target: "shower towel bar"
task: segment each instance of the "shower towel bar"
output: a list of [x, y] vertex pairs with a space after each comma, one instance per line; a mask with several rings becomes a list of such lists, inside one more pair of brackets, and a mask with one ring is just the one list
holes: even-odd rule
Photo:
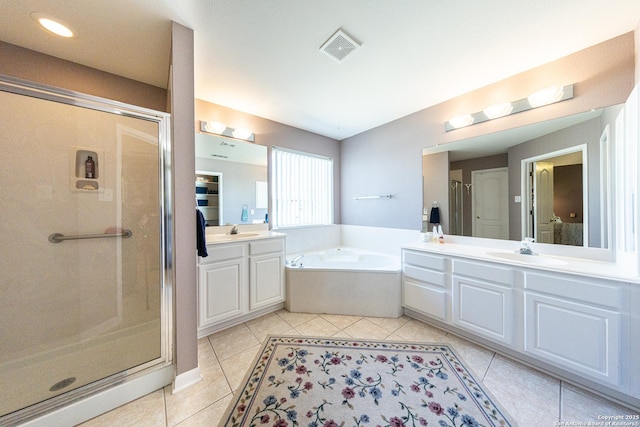
[[74, 235], [66, 236], [60, 233], [54, 233], [48, 236], [48, 240], [52, 243], [59, 243], [65, 240], [70, 240], [89, 239], [111, 237], [119, 237], [128, 238], [132, 236], [132, 231], [124, 229], [121, 233], [88, 234], [84, 235]]

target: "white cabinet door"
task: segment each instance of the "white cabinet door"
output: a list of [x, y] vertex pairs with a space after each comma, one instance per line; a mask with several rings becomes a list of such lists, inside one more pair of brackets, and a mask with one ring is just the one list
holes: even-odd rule
[[246, 257], [227, 261], [202, 265], [199, 268], [199, 292], [198, 325], [201, 328], [242, 315], [246, 310]]
[[284, 280], [284, 256], [280, 253], [255, 256], [250, 257], [250, 294], [249, 309], [253, 310], [276, 303], [285, 301]]
[[615, 311], [554, 297], [525, 292], [525, 352], [587, 376], [615, 384], [619, 383], [619, 354], [621, 342], [620, 333], [620, 314]]
[[491, 339], [511, 346], [513, 342], [512, 324], [513, 320], [513, 290], [508, 287], [453, 275], [453, 323], [457, 326]]

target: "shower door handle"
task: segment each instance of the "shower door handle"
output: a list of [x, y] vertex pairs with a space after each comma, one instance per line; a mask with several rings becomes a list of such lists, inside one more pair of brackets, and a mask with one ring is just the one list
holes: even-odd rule
[[48, 236], [48, 240], [52, 243], [60, 243], [66, 240], [72, 240], [89, 239], [102, 238], [119, 237], [128, 238], [132, 236], [132, 231], [125, 229], [118, 233], [89, 234], [81, 235], [74, 235], [66, 236], [60, 233], [54, 233]]

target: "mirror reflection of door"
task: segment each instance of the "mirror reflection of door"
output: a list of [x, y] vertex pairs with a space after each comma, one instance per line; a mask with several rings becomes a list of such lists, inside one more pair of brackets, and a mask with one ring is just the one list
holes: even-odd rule
[[534, 218], [534, 237], [538, 243], [554, 243], [553, 223], [554, 217], [553, 203], [554, 199], [554, 164], [550, 162], [539, 161], [534, 163], [533, 169], [534, 171], [534, 189], [533, 193], [534, 197], [533, 208]]
[[528, 204], [522, 206], [526, 213], [527, 222], [524, 237], [534, 237], [536, 242], [577, 246], [588, 246], [588, 210], [587, 195], [584, 191], [587, 174], [586, 167], [586, 146], [583, 145], [557, 151], [544, 156], [523, 160], [523, 168], [529, 176], [526, 192], [529, 196]]
[[495, 168], [497, 169], [477, 170], [472, 172], [472, 180], [473, 202], [472, 206], [473, 224], [473, 237], [504, 239], [508, 239], [509, 233], [508, 190], [508, 168]]

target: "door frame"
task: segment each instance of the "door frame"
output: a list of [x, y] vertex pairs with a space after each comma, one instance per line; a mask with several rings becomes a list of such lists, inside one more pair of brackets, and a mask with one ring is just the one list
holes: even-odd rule
[[582, 152], [582, 174], [583, 196], [583, 247], [589, 247], [589, 219], [588, 178], [589, 172], [588, 168], [587, 145], [586, 143], [526, 158], [521, 160], [521, 191], [522, 197], [521, 220], [521, 236], [523, 240], [526, 237], [534, 237], [529, 235], [532, 225], [533, 217], [532, 213], [533, 209], [533, 201], [531, 197], [533, 189], [533, 184], [529, 174], [531, 169], [530, 165], [535, 162], [572, 153], [578, 152]]

